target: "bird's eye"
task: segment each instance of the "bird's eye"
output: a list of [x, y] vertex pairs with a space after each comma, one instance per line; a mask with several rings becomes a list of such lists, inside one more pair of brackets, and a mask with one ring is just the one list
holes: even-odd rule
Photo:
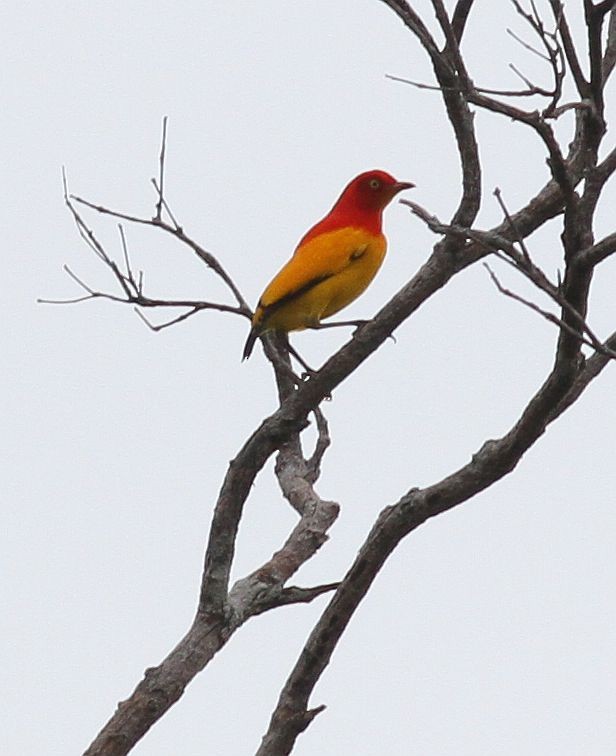
[[378, 190], [380, 187], [380, 181], [375, 178], [370, 180], [369, 185], [372, 190]]

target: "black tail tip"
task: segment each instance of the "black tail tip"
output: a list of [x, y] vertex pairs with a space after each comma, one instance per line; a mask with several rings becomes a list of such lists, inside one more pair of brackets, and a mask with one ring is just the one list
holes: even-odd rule
[[243, 352], [242, 358], [242, 362], [250, 357], [254, 347], [258, 334], [257, 330], [253, 328], [250, 332], [246, 341]]

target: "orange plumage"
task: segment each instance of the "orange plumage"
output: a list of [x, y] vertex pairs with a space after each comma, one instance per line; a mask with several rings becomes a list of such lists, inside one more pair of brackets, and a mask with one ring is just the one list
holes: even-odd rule
[[243, 358], [250, 357], [256, 339], [263, 333], [270, 330], [289, 332], [319, 325], [321, 320], [335, 314], [353, 301], [365, 290], [376, 274], [385, 256], [387, 243], [382, 231], [382, 211], [399, 191], [413, 187], [412, 183], [396, 181], [389, 173], [374, 170], [359, 175], [348, 184], [328, 215], [304, 235], [291, 258], [268, 285], [260, 299], [252, 320], [252, 327], [244, 349]]

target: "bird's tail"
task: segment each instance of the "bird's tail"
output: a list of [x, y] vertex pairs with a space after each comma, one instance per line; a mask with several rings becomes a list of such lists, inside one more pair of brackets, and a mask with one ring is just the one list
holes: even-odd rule
[[254, 345], [259, 335], [260, 331], [258, 327], [253, 326], [251, 329], [245, 344], [243, 352], [242, 361], [248, 359], [253, 351]]

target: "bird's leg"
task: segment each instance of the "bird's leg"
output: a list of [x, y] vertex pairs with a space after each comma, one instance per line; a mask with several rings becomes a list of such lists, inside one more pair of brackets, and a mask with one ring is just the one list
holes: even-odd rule
[[301, 386], [303, 382], [303, 377], [299, 377], [293, 370], [290, 364], [286, 361], [279, 355], [275, 355], [275, 361], [276, 367], [282, 370], [288, 377], [292, 383], [296, 386]]
[[[301, 380], [306, 380], [312, 377], [317, 372], [309, 366], [292, 346], [289, 340], [287, 334], [286, 339], [287, 343], [287, 347], [289, 354], [296, 358], [299, 363], [301, 364], [305, 371], [301, 376]], [[333, 396], [329, 393], [322, 398], [326, 401], [331, 401]]]
[[290, 355], [294, 357], [304, 369], [305, 372], [300, 376], [304, 379], [310, 377], [316, 373], [316, 370], [312, 369], [293, 347], [287, 337], [287, 343], [286, 347]]
[[[291, 344], [287, 333], [283, 331], [276, 331], [275, 336], [278, 341], [278, 348], [286, 351], [291, 356], [295, 358], [304, 369], [306, 372], [301, 375], [301, 379], [293, 374], [295, 378], [299, 383], [303, 380], [314, 375], [317, 371], [311, 368]], [[290, 360], [289, 362], [288, 360], [287, 369], [291, 370]]]

